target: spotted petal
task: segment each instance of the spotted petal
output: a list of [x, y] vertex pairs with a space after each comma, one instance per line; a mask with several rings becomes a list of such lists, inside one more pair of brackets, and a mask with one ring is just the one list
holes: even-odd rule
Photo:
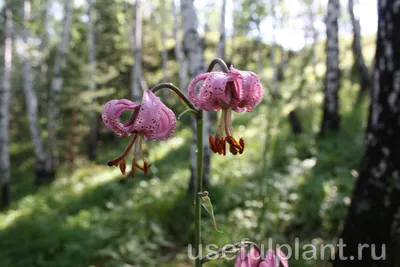
[[174, 131], [176, 127], [176, 118], [173, 112], [162, 103], [159, 98], [154, 93], [149, 90], [145, 90], [143, 96], [142, 100], [142, 104], [134, 125], [134, 130], [138, 132], [143, 133], [145, 137], [150, 139], [157, 140], [164, 140], [171, 136]]
[[[230, 73], [224, 73], [219, 71], [215, 71], [198, 75], [193, 79], [189, 85], [188, 90], [189, 98], [195, 105], [201, 109], [208, 111], [213, 110], [217, 111], [224, 107], [229, 107], [230, 102], [232, 98], [232, 92], [228, 90], [227, 83], [234, 80], [237, 76]], [[203, 84], [200, 86], [198, 95], [196, 92], [196, 84], [202, 80], [204, 80]]]
[[118, 100], [112, 100], [106, 103], [102, 113], [102, 117], [103, 121], [107, 127], [113, 131], [117, 136], [121, 136], [126, 137], [131, 135], [133, 133], [130, 131], [134, 122], [132, 117], [128, 122], [124, 123], [120, 123], [120, 117], [123, 112], [129, 110], [133, 111], [139, 108], [137, 104], [126, 99], [122, 99]]
[[150, 136], [151, 139], [156, 140], [165, 140], [170, 137], [173, 133], [176, 127], [176, 117], [174, 113], [167, 107], [163, 104], [162, 103], [163, 107], [161, 108], [161, 112], [159, 120], [160, 122], [158, 129], [152, 134]]
[[239, 96], [237, 99], [233, 98], [231, 104], [233, 109], [237, 112], [247, 111], [251, 111], [254, 107], [256, 105], [261, 101], [263, 94], [263, 89], [260, 81], [258, 77], [255, 73], [248, 71], [241, 71], [231, 67], [230, 72], [237, 75], [237, 77], [234, 81], [235, 87], [238, 92]]

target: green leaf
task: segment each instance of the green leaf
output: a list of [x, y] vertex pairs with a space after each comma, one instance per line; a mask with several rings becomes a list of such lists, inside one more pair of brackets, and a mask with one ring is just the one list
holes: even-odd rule
[[222, 232], [218, 230], [215, 218], [213, 211], [213, 207], [211, 201], [211, 200], [208, 195], [209, 194], [206, 194], [199, 196], [200, 200], [200, 202], [202, 205], [212, 218], [214, 227], [217, 232], [222, 233]]
[[188, 109], [184, 111], [177, 117], [178, 121], [181, 117], [183, 115], [187, 113], [191, 113], [195, 116], [196, 115], [196, 111], [192, 109]]

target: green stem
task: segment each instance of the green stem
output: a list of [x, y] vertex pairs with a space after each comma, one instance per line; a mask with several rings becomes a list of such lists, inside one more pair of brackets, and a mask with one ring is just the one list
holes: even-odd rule
[[202, 113], [200, 110], [200, 117], [196, 118], [197, 130], [197, 168], [196, 183], [195, 206], [195, 252], [197, 257], [195, 263], [195, 267], [201, 267], [202, 265], [200, 254], [201, 246], [200, 248], [201, 242], [201, 206], [200, 199], [198, 196], [199, 193], [202, 193], [202, 187], [203, 165], [203, 126]]
[[189, 108], [197, 112], [195, 116], [197, 120], [200, 116], [201, 118], [201, 111], [196, 107], [194, 105], [185, 95], [180, 89], [171, 83], [161, 83], [156, 85], [152, 88], [149, 90], [152, 91], [154, 93], [161, 89], [166, 88], [170, 90], [176, 94], [187, 106]]
[[225, 62], [225, 61], [220, 58], [217, 58], [213, 60], [210, 64], [207, 70], [207, 72], [211, 72], [213, 69], [215, 65], [219, 65], [222, 71], [226, 73], [230, 72], [229, 71], [229, 69]]

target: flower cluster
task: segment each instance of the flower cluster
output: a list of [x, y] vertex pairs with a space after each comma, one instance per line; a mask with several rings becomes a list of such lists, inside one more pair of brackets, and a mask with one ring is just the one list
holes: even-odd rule
[[[239, 113], [245, 111], [250, 111], [261, 101], [263, 94], [262, 84], [255, 73], [248, 71], [241, 71], [231, 67], [228, 73], [217, 71], [209, 72], [199, 75], [193, 79], [188, 88], [189, 98], [195, 106], [202, 110], [208, 111], [212, 110], [217, 111], [222, 110], [222, 113], [218, 128], [217, 134], [208, 136], [211, 150], [215, 153], [226, 155], [226, 143], [229, 143], [229, 151], [234, 155], [243, 153], [245, 144], [244, 140], [241, 136], [237, 139], [233, 138], [234, 131], [232, 124], [232, 110]], [[150, 90], [146, 90], [143, 95], [142, 103], [138, 104], [126, 99], [112, 100], [105, 104], [102, 115], [103, 123], [118, 136], [131, 139], [127, 147], [121, 156], [108, 162], [108, 166], [118, 166], [124, 175], [126, 171], [126, 159], [129, 152], [133, 149], [132, 169], [131, 173], [133, 178], [135, 175], [135, 168], [142, 170], [146, 176], [151, 165], [146, 160], [142, 151], [142, 143], [144, 139], [161, 140], [165, 140], [172, 135], [176, 127], [176, 118], [173, 112], [163, 104], [157, 96]], [[132, 115], [130, 119], [123, 124], [120, 120], [121, 114], [126, 111], [131, 111]], [[204, 81], [201, 86], [196, 94], [196, 86], [200, 81]], [[143, 163], [142, 165], [138, 162], [138, 158], [142, 159]]]

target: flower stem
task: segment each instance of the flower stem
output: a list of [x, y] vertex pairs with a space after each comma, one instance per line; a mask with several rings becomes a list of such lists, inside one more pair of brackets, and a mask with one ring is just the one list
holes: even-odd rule
[[161, 89], [166, 88], [170, 90], [176, 94], [179, 98], [181, 100], [187, 105], [187, 107], [195, 111], [196, 111], [196, 116], [195, 114], [196, 119], [200, 116], [201, 118], [200, 110], [196, 107], [194, 105], [185, 95], [180, 89], [171, 83], [161, 83], [156, 85], [152, 88], [150, 90], [154, 93]]
[[195, 252], [197, 256], [195, 263], [195, 267], [201, 267], [202, 265], [200, 254], [201, 246], [200, 248], [201, 242], [201, 206], [200, 199], [198, 196], [199, 193], [202, 193], [202, 187], [203, 165], [203, 126], [202, 111], [200, 111], [200, 117], [196, 118], [197, 130], [197, 168], [196, 183], [195, 206]]
[[217, 58], [213, 60], [210, 64], [207, 70], [207, 72], [211, 72], [213, 69], [215, 65], [219, 65], [222, 71], [226, 73], [230, 72], [229, 71], [229, 69], [227, 65], [224, 60], [221, 59], [221, 58]]

